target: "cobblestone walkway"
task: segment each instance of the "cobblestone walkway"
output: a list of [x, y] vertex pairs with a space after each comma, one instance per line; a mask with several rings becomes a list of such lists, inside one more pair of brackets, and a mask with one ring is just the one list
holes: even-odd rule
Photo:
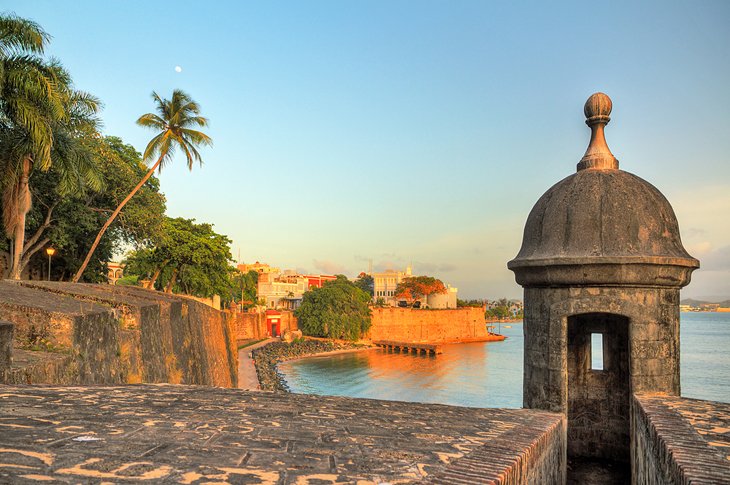
[[[550, 444], [552, 433], [559, 434], [563, 419], [555, 414], [524, 410], [481, 409], [357, 399], [234, 390], [194, 386], [144, 385], [111, 387], [0, 386], [0, 483], [123, 483], [141, 481], [152, 483], [304, 483], [409, 483], [446, 474], [441, 483], [453, 483], [447, 473], [477, 473], [498, 475], [508, 469], [525, 470], [525, 460]], [[471, 456], [478, 457], [476, 469], [468, 460], [450, 472], [449, 467]]]

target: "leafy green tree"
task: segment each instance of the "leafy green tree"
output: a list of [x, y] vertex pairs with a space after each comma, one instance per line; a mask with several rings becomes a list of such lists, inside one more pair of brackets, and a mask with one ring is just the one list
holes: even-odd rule
[[[59, 166], [54, 164], [47, 172], [38, 171], [33, 174], [33, 183], [31, 187], [34, 203], [27, 216], [26, 248], [21, 263], [21, 271], [28, 265], [41, 265], [45, 269], [45, 255], [35, 253], [51, 244], [58, 251], [53, 259], [53, 279], [66, 279], [76, 271], [89, 248], [91, 241], [107, 217], [119, 202], [147, 171], [138, 152], [115, 137], [102, 138], [91, 136], [81, 139], [97, 168], [104, 190], [80, 190], [70, 194], [62, 194], [59, 189], [61, 178]], [[106, 262], [125, 245], [144, 247], [157, 237], [164, 220], [165, 198], [159, 191], [159, 180], [155, 177], [151, 177], [135, 198], [126, 207], [102, 239], [96, 253], [99, 257], [85, 274], [84, 280], [92, 282], [104, 281], [106, 277]], [[0, 239], [0, 253], [6, 249]]]
[[448, 291], [442, 281], [436, 278], [427, 276], [418, 276], [405, 278], [396, 286], [395, 297], [405, 299], [410, 301], [422, 298], [434, 293], [445, 293]]
[[241, 295], [241, 300], [251, 304], [255, 304], [258, 298], [257, 294], [258, 288], [258, 280], [259, 274], [256, 270], [251, 270], [244, 274], [239, 272]]
[[231, 267], [230, 238], [213, 231], [213, 226], [206, 223], [195, 223], [194, 219], [174, 218], [167, 218], [164, 224], [161, 237], [156, 241], [153, 248], [143, 248], [132, 252], [126, 259], [126, 273], [144, 278], [151, 274], [152, 284], [170, 293], [174, 290], [191, 295], [203, 297], [210, 297], [217, 294], [225, 299], [231, 293]]
[[241, 302], [244, 309], [252, 307], [256, 305], [257, 297], [258, 273], [253, 270], [243, 273], [236, 269], [232, 269], [230, 277], [230, 296], [225, 300], [232, 301]]
[[299, 327], [305, 335], [352, 340], [356, 340], [362, 337], [369, 329], [371, 325], [371, 311], [368, 305], [371, 299], [369, 293], [360, 289], [343, 275], [338, 275], [336, 280], [327, 282], [320, 288], [315, 288], [304, 293], [302, 304], [295, 312]]
[[457, 307], [482, 307], [486, 304], [483, 300], [473, 299], [469, 300], [465, 300], [457, 299]]
[[361, 272], [358, 276], [354, 283], [357, 287], [364, 291], [369, 293], [372, 299], [374, 295], [374, 279], [371, 275]]
[[505, 319], [511, 317], [512, 315], [510, 311], [510, 303], [508, 299], [504, 298], [498, 300], [494, 306], [486, 311], [486, 317], [491, 318]]
[[212, 145], [212, 139], [204, 133], [193, 128], [207, 126], [208, 120], [200, 115], [200, 109], [197, 103], [181, 90], [174, 90], [170, 100], [161, 98], [157, 93], [153, 92], [152, 97], [156, 104], [157, 113], [148, 113], [140, 117], [137, 121], [139, 125], [160, 131], [148, 143], [143, 156], [144, 160], [149, 162], [156, 157], [157, 159], [147, 173], [111, 214], [100, 230], [87, 255], [73, 279], [76, 283], [83, 274], [103, 235], [127, 203], [142, 187], [158, 168], [161, 170], [172, 158], [177, 147], [186, 155], [188, 169], [192, 170], [195, 160], [202, 165], [202, 159], [197, 149], [202, 145]]

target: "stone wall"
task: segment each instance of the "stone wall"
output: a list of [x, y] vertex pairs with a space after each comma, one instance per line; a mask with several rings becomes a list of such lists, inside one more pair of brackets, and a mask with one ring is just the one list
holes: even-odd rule
[[14, 325], [9, 322], [0, 321], [0, 371], [10, 367], [12, 359], [13, 336], [14, 330]]
[[692, 399], [657, 395], [634, 395], [631, 414], [632, 436], [631, 445], [632, 481], [639, 484], [696, 483], [730, 484], [730, 404]]
[[549, 428], [541, 430], [539, 434], [534, 432], [543, 416], [536, 415], [529, 417], [535, 419], [535, 423], [524, 423], [523, 427], [511, 429], [496, 437], [487, 444], [473, 451], [463, 458], [458, 459], [448, 464], [445, 470], [429, 478], [425, 483], [444, 485], [482, 483], [510, 485], [527, 485], [562, 484], [566, 483], [566, 422], [564, 418], [551, 424]]
[[134, 287], [26, 281], [21, 282], [1, 281], [0, 286], [0, 318], [15, 323], [15, 347], [40, 349], [67, 356], [66, 364], [60, 365], [58, 359], [49, 359], [53, 366], [35, 363], [22, 370], [16, 364], [2, 378], [7, 382], [55, 383], [59, 381], [59, 374], [64, 376], [63, 383], [80, 384], [106, 384], [152, 382], [184, 383], [233, 387], [237, 381], [237, 354], [230, 321], [224, 313], [192, 300]]
[[[679, 289], [653, 288], [580, 287], [576, 288], [526, 288], [524, 328], [524, 406], [567, 414], [568, 420], [568, 456], [597, 456], [625, 462], [629, 462], [629, 420], [630, 394], [637, 392], [661, 392], [673, 395], [680, 394], [679, 365]], [[586, 352], [591, 332], [603, 333], [604, 370], [590, 370], [590, 353]]]
[[382, 308], [374, 307], [372, 311], [372, 325], [368, 335], [371, 340], [385, 340], [415, 342], [460, 342], [485, 339], [488, 335], [485, 322], [484, 309], [471, 307], [451, 310], [424, 310], [405, 308]]
[[[372, 311], [372, 326], [366, 338], [372, 340], [387, 340], [417, 342], [463, 342], [485, 340], [487, 335], [483, 308], [466, 308], [450, 310], [420, 310], [405, 308], [382, 308], [374, 307]], [[230, 321], [236, 341], [268, 338], [265, 313], [245, 313], [225, 312]], [[280, 323], [281, 331], [298, 329], [297, 320], [293, 312], [281, 311]]]
[[[234, 335], [236, 341], [240, 341], [267, 338], [268, 336], [265, 313], [251, 313], [229, 312], [227, 310], [226, 314], [231, 323]], [[280, 334], [287, 330], [298, 330], [297, 320], [293, 313], [289, 311], [281, 311], [280, 320]]]

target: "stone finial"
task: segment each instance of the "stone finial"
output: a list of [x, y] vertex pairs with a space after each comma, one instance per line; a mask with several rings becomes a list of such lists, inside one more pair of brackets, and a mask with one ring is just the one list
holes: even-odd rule
[[577, 166], [578, 171], [586, 169], [608, 170], [617, 169], [619, 166], [618, 161], [613, 155], [607, 145], [604, 134], [604, 127], [610, 120], [610, 115], [612, 108], [612, 103], [610, 98], [605, 93], [595, 93], [589, 97], [584, 106], [584, 111], [586, 118], [586, 123], [592, 130], [590, 142], [586, 152]]

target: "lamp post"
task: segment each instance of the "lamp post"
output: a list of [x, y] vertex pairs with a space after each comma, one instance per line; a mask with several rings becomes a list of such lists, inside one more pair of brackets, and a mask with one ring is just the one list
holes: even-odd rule
[[51, 271], [51, 259], [53, 255], [54, 255], [56, 250], [52, 247], [49, 247], [45, 249], [48, 256], [48, 281], [50, 281]]

